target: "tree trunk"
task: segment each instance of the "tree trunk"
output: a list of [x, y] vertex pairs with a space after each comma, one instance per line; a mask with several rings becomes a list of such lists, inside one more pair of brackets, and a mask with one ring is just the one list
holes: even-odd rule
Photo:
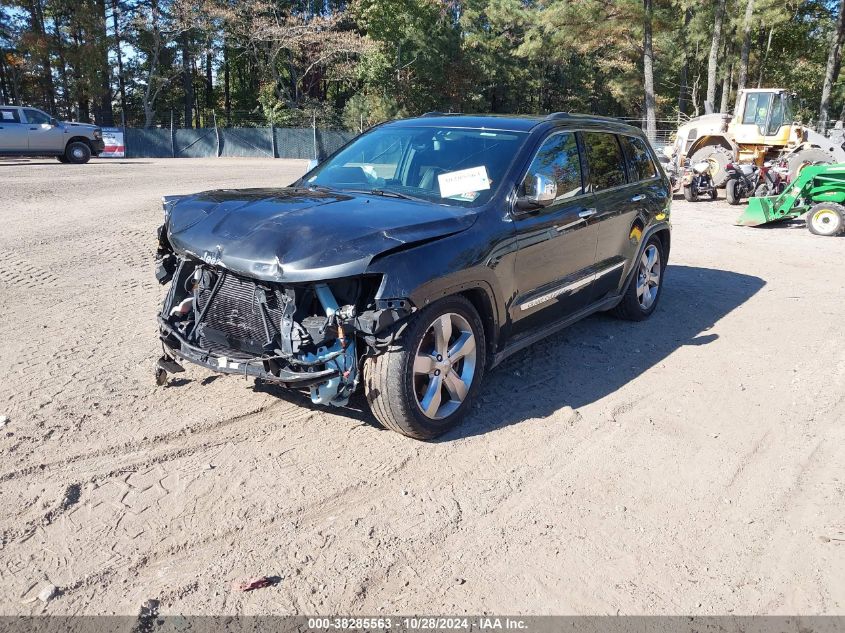
[[62, 89], [61, 109], [66, 118], [70, 116], [71, 108], [71, 98], [69, 85], [67, 75], [67, 66], [64, 53], [65, 46], [64, 45], [61, 32], [62, 16], [56, 13], [53, 20], [54, 28], [54, 45], [57, 53], [59, 64], [58, 72]]
[[120, 9], [118, 4], [118, 0], [111, 0], [115, 48], [118, 67], [118, 81], [122, 119], [124, 126], [126, 121], [127, 105], [125, 79], [123, 64], [121, 45], [121, 40], [122, 42], [119, 20]]
[[[212, 54], [209, 42], [209, 48], [206, 53], [205, 66], [205, 105], [208, 110], [212, 109], [214, 105], [213, 92]], [[206, 116], [209, 116], [207, 112]]]
[[226, 126], [230, 128], [232, 124], [231, 113], [230, 70], [229, 57], [229, 49], [227, 44], [224, 39], [224, 46], [223, 50], [224, 54], [224, 104], [226, 115]]
[[688, 45], [688, 39], [687, 34], [693, 14], [691, 7], [685, 10], [683, 29], [681, 31], [681, 49], [683, 53], [683, 62], [680, 74], [678, 104], [679, 118], [686, 113], [687, 105], [689, 100], [687, 94], [688, 88], [689, 66], [690, 55], [687, 49]]
[[96, 33], [89, 33], [89, 42], [96, 42], [98, 61], [98, 76], [100, 87], [99, 93], [96, 97], [97, 124], [103, 126], [114, 126], [114, 116], [112, 100], [111, 75], [111, 65], [108, 58], [109, 48], [108, 41], [106, 7], [105, 0], [95, 0], [96, 12]]
[[762, 86], [765, 66], [767, 62], [769, 53], [771, 48], [772, 39], [773, 35], [774, 27], [769, 28], [768, 41], [766, 46], [765, 51], [761, 57], [759, 68], [757, 84], [756, 86], [759, 90]]
[[56, 104], [55, 93], [50, 55], [50, 47], [47, 41], [43, 11], [42, 0], [29, 0], [27, 5], [30, 15], [30, 27], [38, 43], [38, 46], [42, 51], [40, 62], [42, 66], [41, 83], [44, 101], [51, 113], [55, 111]]
[[182, 65], [183, 81], [184, 103], [184, 127], [188, 128], [192, 127], [193, 109], [194, 94], [193, 93], [192, 68], [189, 46], [189, 39], [187, 31], [182, 33], [181, 39], [182, 51]]
[[0, 103], [5, 104], [11, 104], [11, 96], [9, 88], [7, 86], [7, 76], [5, 60], [5, 51], [0, 46]]
[[748, 76], [748, 72], [751, 44], [751, 23], [753, 18], [754, 0], [747, 0], [744, 21], [743, 41], [741, 49], [740, 60], [739, 75], [737, 83], [737, 94], [741, 90], [745, 89]]
[[730, 105], [730, 97], [733, 80], [733, 76], [734, 68], [732, 63], [727, 70], [723, 79], [721, 100], [720, 107], [720, 113], [727, 113]]
[[832, 89], [838, 77], [841, 61], [842, 46], [845, 39], [845, 0], [839, 0], [839, 13], [836, 25], [836, 31], [832, 34], [823, 85], [819, 112], [818, 131], [823, 132], [827, 125], [830, 100]]
[[721, 45], [722, 28], [724, 19], [726, 0], [715, 0], [715, 11], [714, 28], [711, 41], [711, 45], [708, 62], [707, 89], [707, 94], [705, 104], [705, 112], [709, 114], [713, 112], [717, 90], [718, 56]]
[[652, 0], [643, 0], [644, 14], [643, 64], [646, 120], [645, 130], [648, 138], [653, 141], [656, 135], [656, 122], [654, 82], [654, 57], [652, 37], [652, 29], [653, 11]]
[[145, 120], [144, 128], [147, 129], [151, 127], [155, 113], [154, 108], [154, 104], [158, 93], [157, 90], [153, 90], [153, 83], [157, 75], [159, 59], [162, 42], [162, 38], [159, 25], [160, 15], [158, 0], [150, 0], [150, 10], [152, 33], [152, 50], [148, 61], [147, 82], [144, 90], [143, 101]]

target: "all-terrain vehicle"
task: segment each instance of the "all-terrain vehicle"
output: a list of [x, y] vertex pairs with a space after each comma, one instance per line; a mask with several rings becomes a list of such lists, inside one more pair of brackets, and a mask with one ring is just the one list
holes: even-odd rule
[[701, 161], [685, 167], [681, 182], [685, 200], [692, 202], [698, 201], [702, 197], [706, 197], [711, 200], [717, 199], [717, 189], [713, 181], [711, 174], [711, 164], [707, 161]]

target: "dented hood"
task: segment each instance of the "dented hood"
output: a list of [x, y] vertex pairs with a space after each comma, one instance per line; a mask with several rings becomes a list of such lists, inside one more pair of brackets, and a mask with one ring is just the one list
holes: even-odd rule
[[279, 282], [313, 281], [365, 273], [371, 260], [384, 252], [463, 231], [472, 225], [476, 218], [476, 210], [374, 195], [315, 191], [293, 188], [273, 189], [220, 190], [190, 196], [165, 198], [169, 240], [175, 251], [182, 255], [190, 255], [248, 277]]

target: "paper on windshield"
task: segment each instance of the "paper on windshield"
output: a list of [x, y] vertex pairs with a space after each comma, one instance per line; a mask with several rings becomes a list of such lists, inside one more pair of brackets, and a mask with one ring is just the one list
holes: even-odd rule
[[484, 165], [457, 171], [443, 173], [438, 175], [438, 180], [441, 197], [446, 198], [457, 196], [464, 196], [484, 190], [490, 189], [490, 181]]

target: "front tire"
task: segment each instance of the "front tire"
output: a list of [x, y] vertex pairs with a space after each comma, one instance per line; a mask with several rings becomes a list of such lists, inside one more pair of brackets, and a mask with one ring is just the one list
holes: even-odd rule
[[726, 189], [726, 199], [729, 204], [734, 205], [739, 205], [742, 197], [738, 191], [738, 182], [736, 179], [732, 179], [727, 182]]
[[683, 191], [684, 199], [688, 202], [693, 202], [697, 201], [697, 195], [695, 191], [691, 185], [683, 185]]
[[80, 141], [70, 142], [66, 148], [65, 155], [68, 162], [74, 164], [85, 164], [91, 159], [91, 148], [87, 143]]
[[365, 394], [374, 416], [385, 427], [412, 438], [426, 440], [435, 438], [453, 428], [465, 417], [482, 380], [486, 362], [486, 345], [483, 325], [477, 311], [466, 298], [456, 295], [441, 300], [425, 308], [412, 317], [397, 343], [386, 352], [366, 360], [364, 366]]
[[648, 241], [639, 259], [636, 263], [636, 271], [624, 294], [622, 301], [613, 309], [612, 313], [619, 318], [632, 321], [641, 321], [649, 317], [655, 310], [661, 295], [666, 264], [663, 245], [660, 239], [656, 236], [652, 236]]
[[811, 208], [806, 217], [807, 228], [812, 234], [822, 236], [835, 236], [845, 231], [845, 207], [835, 203], [818, 203]]

